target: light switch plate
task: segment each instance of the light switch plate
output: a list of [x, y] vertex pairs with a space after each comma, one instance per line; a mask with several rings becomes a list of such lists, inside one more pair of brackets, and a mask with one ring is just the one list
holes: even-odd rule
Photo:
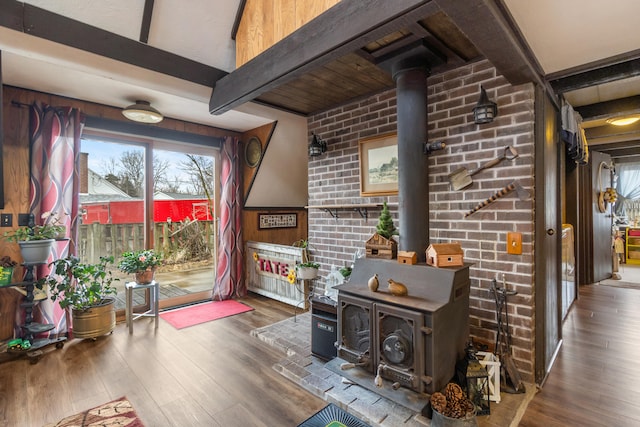
[[507, 253], [511, 254], [522, 255], [522, 234], [518, 232], [507, 232]]

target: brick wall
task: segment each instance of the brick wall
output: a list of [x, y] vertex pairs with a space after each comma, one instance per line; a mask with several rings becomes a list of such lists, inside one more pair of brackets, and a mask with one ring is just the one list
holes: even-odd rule
[[[465, 262], [471, 263], [471, 333], [475, 340], [487, 343], [492, 347], [495, 340], [495, 305], [490, 280], [497, 278], [500, 285], [503, 276], [509, 289], [517, 290], [518, 294], [509, 299], [510, 322], [514, 357], [524, 380], [533, 382], [534, 338], [533, 299], [533, 199], [519, 200], [515, 193], [511, 193], [471, 215], [464, 217], [471, 208], [515, 180], [533, 194], [534, 150], [534, 93], [532, 85], [512, 86], [496, 72], [489, 62], [482, 61], [428, 79], [428, 133], [430, 142], [441, 140], [447, 144], [446, 149], [431, 154], [429, 159], [430, 205], [430, 243], [460, 242], [464, 250]], [[395, 89], [366, 99], [312, 116], [308, 119], [309, 132], [314, 132], [329, 144], [326, 154], [309, 160], [309, 205], [346, 205], [388, 202], [397, 225], [397, 196], [360, 197], [359, 178], [358, 139], [396, 131], [396, 104]], [[314, 259], [322, 264], [322, 275], [326, 276], [332, 264], [339, 268], [350, 264], [358, 251], [364, 252], [364, 243], [375, 231], [379, 210], [369, 210], [368, 221], [354, 210], [337, 210], [337, 219], [322, 209], [309, 208], [309, 238]], [[471, 170], [502, 154], [505, 146], [514, 146], [520, 157], [474, 175], [472, 187], [457, 192], [451, 189], [447, 175], [463, 166]], [[498, 104], [498, 116], [491, 124], [474, 125], [472, 110], [478, 100], [480, 83], [487, 91], [490, 99]], [[506, 236], [509, 231], [521, 231], [523, 238], [523, 255], [506, 254]]]

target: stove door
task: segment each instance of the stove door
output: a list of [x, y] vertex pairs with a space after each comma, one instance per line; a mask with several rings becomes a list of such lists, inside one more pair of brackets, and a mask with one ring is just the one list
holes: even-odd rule
[[372, 341], [373, 309], [373, 305], [372, 301], [339, 293], [338, 298], [338, 308], [339, 312], [338, 319], [338, 357], [344, 360], [355, 364], [368, 371], [373, 372], [372, 360], [375, 360], [375, 352], [371, 345]]
[[424, 324], [423, 313], [383, 304], [375, 303], [374, 308], [374, 313], [377, 339], [376, 344], [376, 352], [378, 356], [376, 360], [376, 367], [381, 366], [381, 375], [385, 378], [418, 392], [424, 391], [423, 378], [424, 357], [428, 357], [423, 354], [423, 338], [421, 330]]

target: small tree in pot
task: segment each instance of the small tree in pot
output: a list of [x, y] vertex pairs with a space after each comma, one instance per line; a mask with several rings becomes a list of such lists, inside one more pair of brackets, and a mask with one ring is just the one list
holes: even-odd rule
[[62, 309], [71, 309], [72, 317], [74, 338], [94, 338], [111, 332], [115, 326], [114, 295], [118, 292], [111, 284], [119, 279], [113, 277], [107, 266], [114, 263], [114, 257], [100, 257], [100, 262], [96, 264], [81, 263], [79, 257], [70, 256], [53, 261], [50, 265], [53, 269], [50, 275], [39, 280], [36, 285], [40, 290], [45, 285], [49, 287], [52, 301], [57, 301]]

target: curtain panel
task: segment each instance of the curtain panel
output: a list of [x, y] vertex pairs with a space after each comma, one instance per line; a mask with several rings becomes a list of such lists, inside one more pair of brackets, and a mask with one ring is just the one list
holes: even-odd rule
[[242, 208], [242, 179], [240, 163], [239, 144], [239, 138], [226, 137], [221, 152], [221, 173], [220, 180], [221, 186], [218, 257], [216, 280], [214, 284], [213, 295], [213, 300], [224, 300], [239, 296], [244, 296], [247, 292], [243, 279], [242, 268], [243, 253], [241, 220]]
[[[80, 140], [83, 124], [79, 110], [68, 107], [54, 107], [41, 103], [34, 103], [30, 108], [30, 213], [34, 215], [36, 224], [41, 224], [53, 215], [66, 229], [66, 240], [56, 241], [53, 248], [49, 261], [70, 255], [75, 255], [78, 234], [79, 188], [79, 170]], [[57, 304], [46, 298], [34, 308], [34, 319], [39, 322], [52, 324], [56, 327], [49, 332], [49, 336], [57, 336], [68, 332], [68, 319], [66, 313]], [[44, 277], [51, 271], [47, 265], [38, 266], [36, 278]]]

